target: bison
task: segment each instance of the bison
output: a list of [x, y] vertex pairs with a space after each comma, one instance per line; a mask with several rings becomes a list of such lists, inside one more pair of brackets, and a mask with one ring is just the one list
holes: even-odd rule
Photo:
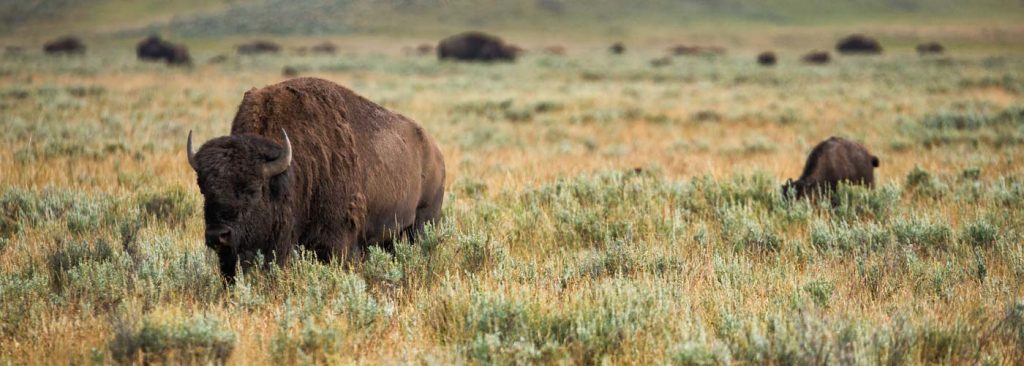
[[259, 256], [284, 264], [290, 253], [299, 247], [309, 250], [320, 260], [359, 258], [368, 244], [388, 245], [399, 235], [412, 239], [429, 223], [436, 222], [441, 212], [445, 171], [442, 154], [432, 138], [413, 120], [388, 110], [333, 82], [315, 78], [298, 78], [246, 92], [232, 123], [230, 135], [212, 139], [194, 152], [190, 130], [186, 151], [189, 163], [197, 175], [197, 183], [204, 200], [205, 242], [218, 256], [222, 275], [230, 284], [239, 268], [250, 268]]
[[237, 53], [241, 55], [252, 55], [270, 53], [276, 54], [276, 53], [280, 52], [281, 46], [273, 42], [260, 40], [242, 44], [237, 46]]
[[610, 52], [617, 55], [625, 53], [626, 49], [623, 43], [621, 42], [616, 42], [609, 47], [609, 52]]
[[757, 63], [763, 66], [772, 66], [776, 64], [777, 60], [775, 53], [768, 51], [760, 53], [757, 57]]
[[437, 49], [438, 58], [442, 60], [449, 59], [464, 61], [481, 61], [485, 62], [498, 61], [514, 61], [519, 53], [518, 47], [506, 44], [499, 38], [495, 36], [479, 32], [466, 32], [448, 37], [439, 42]]
[[830, 62], [831, 58], [829, 53], [824, 51], [811, 51], [803, 56], [801, 59], [804, 63], [811, 64], [826, 64]]
[[717, 46], [701, 46], [677, 45], [670, 48], [669, 51], [672, 55], [679, 56], [702, 56], [707, 57], [724, 55], [726, 51], [724, 48]]
[[872, 38], [859, 34], [853, 34], [841, 39], [836, 46], [836, 51], [842, 54], [878, 54], [882, 53], [882, 48], [878, 41]]
[[853, 141], [837, 137], [831, 137], [816, 146], [810, 153], [802, 174], [797, 181], [788, 180], [782, 188], [783, 195], [793, 195], [798, 198], [828, 192], [836, 188], [840, 182], [863, 185], [874, 187], [874, 168], [879, 167], [879, 159], [875, 156], [871, 155], [865, 147]]
[[162, 39], [157, 35], [152, 35], [141, 41], [137, 46], [137, 58], [144, 61], [165, 61], [168, 65], [187, 66], [192, 66], [192, 60], [186, 47], [172, 43]]
[[931, 55], [939, 55], [943, 54], [945, 50], [943, 45], [939, 43], [935, 42], [930, 42], [928, 43], [920, 44], [916, 46], [916, 50], [918, 54], [922, 56]]
[[337, 46], [330, 42], [322, 42], [315, 45], [309, 49], [315, 54], [321, 54], [332, 55], [337, 52]]
[[85, 53], [86, 47], [82, 41], [78, 38], [73, 36], [64, 36], [51, 41], [44, 44], [44, 53], [51, 55], [80, 55]]

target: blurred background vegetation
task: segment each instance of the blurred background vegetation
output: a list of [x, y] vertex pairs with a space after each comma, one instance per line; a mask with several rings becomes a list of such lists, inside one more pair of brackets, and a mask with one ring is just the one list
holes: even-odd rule
[[1015, 24], [1024, 19], [1024, 2], [1017, 0], [866, 0], [842, 1], [762, 0], [654, 0], [632, 1], [596, 0], [397, 0], [375, 1], [325, 0], [193, 0], [171, 1], [149, 0], [31, 0], [0, 2], [0, 35], [8, 37], [41, 37], [69, 33], [89, 33], [105, 35], [134, 35], [158, 31], [186, 37], [216, 37], [260, 34], [291, 35], [364, 34], [406, 35], [442, 34], [469, 28], [543, 34], [557, 29], [559, 35], [632, 37], [687, 28], [712, 28], [814, 26], [868, 26], [982, 24], [992, 26]]

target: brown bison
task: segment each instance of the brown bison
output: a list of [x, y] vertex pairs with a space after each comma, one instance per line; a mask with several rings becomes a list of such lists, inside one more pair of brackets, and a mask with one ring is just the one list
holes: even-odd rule
[[829, 53], [824, 51], [813, 51], [804, 55], [801, 59], [804, 63], [811, 64], [826, 64], [830, 62], [831, 58]]
[[772, 66], [776, 64], [777, 60], [775, 53], [768, 51], [760, 53], [757, 57], [757, 63], [763, 66]]
[[609, 50], [612, 54], [616, 54], [616, 55], [625, 53], [626, 49], [623, 43], [621, 42], [616, 42], [610, 46]]
[[76, 37], [72, 36], [64, 36], [51, 41], [44, 44], [44, 53], [51, 55], [80, 55], [85, 53], [86, 47], [82, 41]]
[[319, 54], [332, 55], [337, 52], [337, 46], [330, 42], [323, 42], [310, 47], [311, 52], [315, 54]]
[[916, 50], [918, 54], [922, 56], [931, 55], [939, 55], [943, 54], [945, 50], [943, 46], [939, 43], [935, 42], [930, 42], [928, 43], [920, 44], [916, 46]]
[[669, 52], [676, 56], [702, 56], [706, 57], [723, 55], [726, 52], [724, 48], [716, 46], [699, 46], [677, 45], [670, 48]]
[[237, 53], [241, 55], [251, 55], [271, 53], [275, 54], [281, 51], [281, 46], [273, 42], [261, 40], [243, 44], [237, 46]]
[[439, 42], [437, 49], [438, 58], [442, 60], [449, 59], [464, 61], [481, 61], [485, 62], [498, 61], [514, 61], [519, 52], [517, 47], [507, 44], [499, 38], [495, 36], [479, 32], [466, 32], [448, 37]]
[[244, 268], [251, 266], [259, 254], [282, 265], [297, 245], [310, 250], [320, 260], [359, 257], [368, 244], [388, 245], [398, 234], [414, 239], [425, 225], [437, 221], [441, 212], [445, 174], [443, 157], [433, 139], [416, 122], [386, 109], [335, 83], [317, 78], [298, 78], [246, 92], [233, 121], [230, 135], [209, 140], [197, 151], [193, 151], [190, 131], [186, 153], [204, 200], [205, 233], [206, 245], [218, 254], [222, 274], [231, 282], [236, 272], [236, 264]]
[[859, 34], [853, 34], [841, 39], [836, 46], [836, 51], [842, 54], [878, 54], [882, 53], [882, 48], [878, 41], [872, 38]]
[[168, 65], [187, 66], [192, 66], [192, 60], [186, 47], [172, 43], [162, 39], [156, 35], [152, 35], [141, 41], [137, 46], [137, 58], [144, 61], [165, 61]]
[[879, 159], [869, 153], [865, 147], [855, 142], [846, 139], [835, 137], [831, 137], [816, 146], [810, 153], [802, 174], [797, 181], [788, 180], [782, 188], [783, 195], [792, 194], [799, 198], [811, 195], [824, 193], [835, 189], [840, 182], [863, 185], [874, 187], [874, 168], [879, 167]]

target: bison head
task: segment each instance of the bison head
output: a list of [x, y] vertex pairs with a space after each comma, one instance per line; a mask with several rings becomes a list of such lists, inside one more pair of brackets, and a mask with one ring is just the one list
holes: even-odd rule
[[292, 160], [292, 146], [284, 130], [284, 145], [256, 135], [233, 135], [217, 138], [206, 143], [196, 153], [193, 149], [192, 132], [188, 135], [187, 154], [190, 165], [197, 173], [197, 182], [204, 199], [205, 237], [207, 246], [218, 254], [222, 274], [229, 281], [233, 280], [237, 262], [244, 268], [252, 264], [257, 255], [261, 254], [269, 258], [287, 239], [285, 204], [288, 200], [289, 172]]
[[802, 181], [803, 180], [793, 181], [792, 179], [788, 179], [785, 184], [781, 188], [781, 193], [784, 198], [800, 198], [804, 196], [808, 188], [808, 184]]

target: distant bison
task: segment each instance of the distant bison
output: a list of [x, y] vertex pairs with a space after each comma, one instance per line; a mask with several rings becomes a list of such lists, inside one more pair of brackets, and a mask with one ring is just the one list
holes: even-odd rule
[[146, 38], [139, 43], [136, 50], [138, 59], [145, 61], [164, 61], [169, 65], [188, 66], [192, 65], [192, 60], [187, 49], [184, 46], [175, 44], [162, 39], [158, 35], [153, 35]]
[[624, 53], [626, 49], [623, 43], [621, 42], [616, 42], [610, 46], [609, 51], [613, 54], [622, 54]]
[[337, 52], [337, 46], [330, 42], [322, 42], [315, 45], [310, 48], [313, 54], [323, 54], [332, 55]]
[[464, 61], [481, 61], [485, 62], [498, 61], [514, 61], [518, 54], [518, 47], [512, 46], [505, 43], [499, 38], [495, 36], [479, 32], [467, 32], [455, 35], [444, 39], [437, 45], [437, 53], [440, 60], [450, 59]]
[[771, 66], [776, 64], [777, 60], [776, 56], [773, 52], [767, 51], [760, 53], [757, 57], [757, 63], [764, 66]]
[[863, 185], [874, 187], [874, 168], [879, 167], [879, 159], [869, 153], [867, 149], [858, 143], [846, 139], [835, 137], [831, 137], [820, 143], [811, 151], [801, 176], [797, 181], [788, 180], [783, 187], [783, 195], [794, 194], [798, 198], [816, 194], [821, 194], [835, 189], [840, 182]]
[[86, 47], [82, 41], [78, 38], [73, 36], [65, 36], [51, 41], [44, 44], [44, 53], [51, 55], [80, 55], [85, 53]]
[[669, 52], [677, 56], [717, 56], [722, 55], [726, 52], [724, 48], [716, 46], [699, 46], [677, 45], [669, 49]]
[[931, 42], [927, 43], [916, 45], [916, 50], [919, 55], [936, 55], [943, 54], [945, 50], [943, 45], [936, 42]]
[[270, 53], [276, 53], [280, 52], [281, 47], [277, 44], [273, 42], [259, 40], [261, 41], [255, 41], [243, 44], [237, 46], [237, 52], [241, 55], [252, 55]]
[[859, 34], [854, 34], [841, 39], [836, 46], [836, 51], [842, 54], [878, 54], [882, 53], [882, 48], [878, 41], [872, 38]]
[[338, 258], [358, 258], [367, 245], [378, 244], [388, 245], [394, 237], [416, 238], [426, 224], [436, 222], [441, 212], [445, 174], [443, 157], [433, 139], [414, 121], [390, 111], [332, 82], [314, 78], [298, 78], [246, 92], [233, 121], [230, 135], [212, 139], [194, 153], [190, 131], [186, 150], [189, 163], [198, 176], [197, 183], [204, 198], [205, 242], [218, 255], [221, 272], [230, 283], [236, 274], [236, 265], [246, 268], [254, 264], [259, 256], [283, 264], [297, 246], [307, 249], [323, 262]]
[[804, 55], [801, 59], [804, 63], [813, 64], [826, 64], [830, 62], [831, 58], [829, 53], [824, 51], [813, 51]]

